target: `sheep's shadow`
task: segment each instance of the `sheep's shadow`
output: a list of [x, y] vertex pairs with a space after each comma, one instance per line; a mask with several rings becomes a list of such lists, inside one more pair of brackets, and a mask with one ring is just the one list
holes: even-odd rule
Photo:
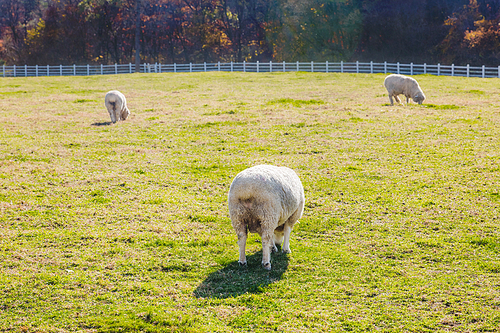
[[288, 255], [280, 252], [272, 255], [272, 268], [269, 272], [263, 268], [261, 264], [262, 258], [262, 253], [261, 251], [247, 257], [247, 265], [241, 268], [237, 260], [231, 263], [219, 270], [210, 274], [194, 291], [194, 295], [199, 298], [215, 298], [222, 299], [236, 296], [247, 293], [259, 293], [263, 292], [265, 287], [280, 280], [283, 274], [287, 269], [289, 261]]
[[97, 122], [92, 124], [92, 126], [108, 126], [112, 124], [112, 122], [110, 121], [108, 122]]

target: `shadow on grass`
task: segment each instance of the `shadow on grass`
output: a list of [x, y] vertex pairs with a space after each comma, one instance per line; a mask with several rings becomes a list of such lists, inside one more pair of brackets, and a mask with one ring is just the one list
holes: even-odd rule
[[262, 256], [262, 251], [247, 257], [247, 266], [241, 268], [237, 260], [229, 264], [225, 267], [217, 271], [210, 274], [194, 291], [194, 295], [199, 298], [215, 298], [222, 299], [236, 296], [248, 293], [259, 293], [263, 292], [265, 287], [280, 280], [283, 274], [287, 269], [289, 261], [288, 255], [280, 252], [272, 255], [272, 268], [270, 272], [266, 270], [261, 266]]
[[108, 122], [97, 122], [92, 124], [92, 126], [107, 126], [112, 124], [112, 122], [110, 121]]

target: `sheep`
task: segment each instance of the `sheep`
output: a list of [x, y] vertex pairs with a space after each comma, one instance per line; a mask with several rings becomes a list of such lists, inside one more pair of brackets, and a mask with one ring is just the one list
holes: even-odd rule
[[127, 108], [125, 96], [120, 92], [116, 90], [113, 90], [108, 92], [105, 96], [105, 105], [110, 115], [112, 123], [122, 120], [126, 120], [130, 113], [129, 109]]
[[397, 102], [401, 103], [398, 97], [399, 94], [402, 94], [406, 96], [406, 103], [409, 103], [410, 96], [416, 103], [421, 104], [425, 100], [425, 96], [418, 83], [415, 79], [401, 75], [397, 74], [391, 74], [386, 77], [384, 81], [384, 85], [387, 89], [391, 105], [393, 105], [393, 96]]
[[270, 251], [277, 252], [277, 245], [283, 244], [282, 253], [291, 253], [289, 244], [290, 236], [293, 226], [302, 216], [305, 201], [303, 185], [297, 175], [291, 168], [268, 165], [258, 165], [242, 171], [236, 176], [230, 186], [228, 197], [229, 212], [232, 225], [237, 235], [237, 242], [239, 246], [239, 264], [244, 267], [247, 263], [245, 251], [247, 232], [258, 233], [262, 240], [262, 266], [267, 270], [271, 270]]

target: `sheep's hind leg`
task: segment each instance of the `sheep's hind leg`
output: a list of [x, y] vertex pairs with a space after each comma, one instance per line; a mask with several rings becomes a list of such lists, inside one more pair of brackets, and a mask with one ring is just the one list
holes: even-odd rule
[[291, 253], [290, 246], [290, 237], [293, 226], [288, 223], [285, 223], [284, 232], [284, 238], [282, 250], [283, 253]]
[[262, 253], [263, 251], [262, 264], [263, 268], [267, 270], [271, 270], [271, 252], [275, 246], [274, 241], [274, 236], [273, 232], [266, 232], [262, 234]]
[[283, 231], [282, 230], [280, 231], [275, 230], [274, 233], [274, 243], [273, 252], [278, 252], [278, 248], [276, 247], [280, 246], [281, 247], [283, 243], [284, 235]]
[[108, 108], [108, 112], [110, 116], [112, 124], [113, 123], [117, 122], [116, 121], [115, 112], [114, 114], [114, 109], [112, 108]]
[[122, 120], [121, 117], [121, 113], [120, 109], [116, 108], [118, 109], [115, 109], [115, 117], [117, 121], [121, 121]]
[[300, 219], [301, 213], [303, 209], [303, 203], [304, 205], [303, 201], [301, 204], [291, 217], [285, 222], [283, 231], [284, 237], [282, 251], [284, 253], [291, 253], [290, 246], [290, 238], [291, 232], [295, 223]]
[[240, 266], [246, 266], [247, 263], [245, 249], [246, 248], [247, 234], [246, 226], [245, 225], [245, 230], [241, 230], [237, 233], [238, 241], [237, 241], [239, 248], [239, 258], [238, 262]]
[[115, 109], [114, 107], [115, 112], [115, 116], [117, 121], [121, 121], [123, 120], [122, 115], [123, 105], [123, 101], [120, 100], [115, 103]]

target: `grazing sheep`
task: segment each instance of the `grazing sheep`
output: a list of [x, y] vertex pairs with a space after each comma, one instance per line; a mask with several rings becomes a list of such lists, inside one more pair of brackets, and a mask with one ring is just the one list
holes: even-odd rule
[[126, 120], [130, 113], [129, 109], [127, 108], [125, 95], [118, 91], [114, 90], [108, 92], [105, 97], [105, 105], [110, 115], [112, 123], [122, 120]]
[[401, 75], [395, 74], [391, 74], [384, 79], [384, 85], [387, 89], [390, 101], [392, 107], [393, 103], [393, 96], [397, 102], [401, 103], [398, 97], [398, 95], [402, 94], [406, 96], [406, 103], [409, 104], [409, 98], [412, 98], [416, 103], [421, 104], [425, 100], [425, 96], [420, 87], [418, 83], [415, 79]]
[[270, 165], [259, 165], [244, 170], [237, 175], [231, 184], [228, 197], [229, 212], [233, 227], [238, 237], [239, 253], [239, 265], [246, 265], [245, 249], [248, 231], [259, 234], [262, 239], [262, 249], [263, 253], [262, 264], [265, 269], [271, 270], [270, 251], [277, 252], [277, 246], [283, 243], [282, 252], [291, 253], [289, 245], [290, 236], [293, 226], [302, 215], [305, 201], [303, 186], [298, 176], [293, 170], [286, 167], [278, 167]]

